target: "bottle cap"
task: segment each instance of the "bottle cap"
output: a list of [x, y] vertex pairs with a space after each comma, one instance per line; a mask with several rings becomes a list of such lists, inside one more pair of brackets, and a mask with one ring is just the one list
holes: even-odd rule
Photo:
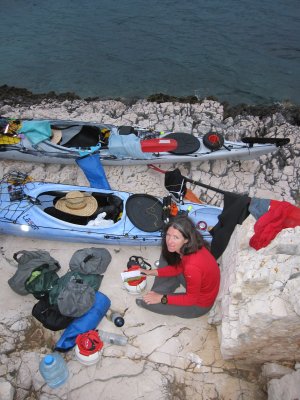
[[49, 365], [53, 363], [54, 359], [55, 358], [51, 355], [47, 355], [46, 357], [45, 355], [44, 361], [46, 365]]
[[125, 322], [123, 317], [119, 316], [113, 319], [115, 320], [113, 321], [114, 323], [117, 327], [121, 327], [123, 326]]

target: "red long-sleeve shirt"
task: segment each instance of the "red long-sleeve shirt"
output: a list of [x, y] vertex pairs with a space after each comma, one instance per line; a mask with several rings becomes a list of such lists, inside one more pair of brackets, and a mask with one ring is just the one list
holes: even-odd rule
[[212, 306], [218, 294], [220, 283], [220, 272], [219, 267], [215, 259], [209, 251], [204, 247], [203, 247], [195, 253], [183, 256], [180, 263], [176, 266], [168, 266], [158, 269], [158, 276], [161, 277], [176, 276], [182, 273], [186, 281], [186, 293], [174, 295], [170, 294], [167, 295], [168, 300], [168, 304], [187, 306], [191, 306], [194, 305], [202, 307], [208, 307]]

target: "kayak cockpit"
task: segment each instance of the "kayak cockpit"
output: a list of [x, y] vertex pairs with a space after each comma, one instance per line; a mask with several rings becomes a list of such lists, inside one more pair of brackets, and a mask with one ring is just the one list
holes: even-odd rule
[[101, 148], [107, 148], [110, 131], [109, 129], [91, 125], [70, 125], [66, 126], [54, 125], [51, 124], [51, 129], [52, 133], [51, 142], [67, 148], [89, 148], [98, 146], [101, 144]]
[[86, 225], [107, 227], [115, 224], [121, 217], [123, 210], [123, 200], [119, 197], [113, 194], [94, 192], [74, 191], [69, 192], [65, 191], [50, 191], [40, 194], [37, 198], [36, 204], [47, 214], [62, 221], [78, 225]]

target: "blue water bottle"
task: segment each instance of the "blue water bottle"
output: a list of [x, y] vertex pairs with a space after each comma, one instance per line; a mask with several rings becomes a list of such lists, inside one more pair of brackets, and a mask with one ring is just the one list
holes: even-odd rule
[[69, 374], [68, 368], [66, 363], [63, 357], [58, 353], [51, 353], [53, 354], [46, 355], [41, 361], [39, 365], [39, 370], [42, 376], [48, 385], [48, 386], [52, 388], [56, 388], [62, 385], [67, 381]]

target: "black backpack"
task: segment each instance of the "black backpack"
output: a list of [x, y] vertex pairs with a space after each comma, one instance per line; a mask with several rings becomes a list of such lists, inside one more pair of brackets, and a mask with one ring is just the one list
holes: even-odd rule
[[55, 331], [62, 330], [68, 327], [70, 323], [75, 319], [75, 318], [62, 315], [59, 310], [57, 305], [50, 305], [48, 296], [45, 296], [39, 300], [34, 306], [32, 310], [32, 315], [40, 322], [41, 322], [44, 327], [50, 330]]

